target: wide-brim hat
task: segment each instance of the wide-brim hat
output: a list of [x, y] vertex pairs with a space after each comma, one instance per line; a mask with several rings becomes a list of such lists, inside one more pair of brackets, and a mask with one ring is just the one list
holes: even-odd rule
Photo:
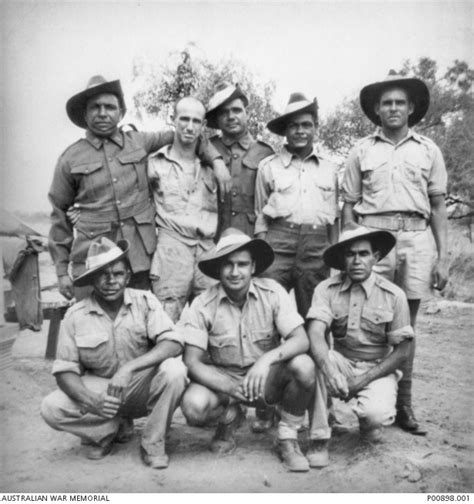
[[92, 242], [89, 248], [85, 266], [87, 270], [73, 281], [74, 285], [80, 287], [90, 285], [95, 274], [107, 266], [126, 256], [130, 246], [129, 240], [120, 240], [115, 243], [111, 240], [105, 237], [102, 237], [97, 240]]
[[371, 121], [377, 125], [381, 125], [380, 117], [375, 112], [375, 106], [378, 102], [382, 93], [386, 90], [391, 88], [398, 87], [406, 90], [414, 106], [414, 110], [407, 120], [410, 127], [418, 123], [425, 115], [428, 110], [430, 102], [430, 95], [428, 87], [422, 80], [415, 78], [406, 78], [397, 74], [392, 69], [385, 80], [368, 85], [363, 88], [360, 93], [360, 101], [361, 107], [365, 114]]
[[243, 92], [238, 84], [232, 85], [227, 83], [223, 83], [218, 86], [215, 94], [210, 98], [205, 118], [207, 122], [207, 126], [214, 129], [218, 129], [217, 119], [220, 107], [236, 99], [240, 98], [243, 102], [245, 107], [247, 107], [249, 102], [247, 97]]
[[288, 123], [296, 114], [305, 113], [309, 113], [313, 115], [316, 122], [318, 115], [318, 106], [316, 97], [313, 101], [307, 99], [304, 94], [297, 92], [290, 94], [289, 101], [283, 114], [267, 123], [267, 128], [274, 133], [281, 136], [285, 136], [286, 128]]
[[121, 110], [125, 113], [126, 109], [122, 90], [120, 80], [108, 81], [101, 75], [97, 75], [90, 78], [85, 90], [78, 93], [73, 96], [67, 101], [66, 110], [69, 118], [74, 124], [82, 128], [86, 129], [87, 125], [84, 117], [86, 108], [87, 102], [91, 97], [101, 94], [106, 93], [114, 94], [118, 98]]
[[259, 239], [252, 239], [240, 230], [233, 228], [228, 228], [223, 232], [219, 241], [212, 249], [208, 251], [198, 263], [199, 269], [206, 275], [218, 280], [220, 279], [220, 266], [222, 259], [231, 254], [242, 249], [247, 249], [251, 251], [252, 256], [255, 261], [255, 271], [254, 275], [258, 275], [267, 269], [273, 262], [274, 258], [274, 254], [273, 250], [269, 244], [263, 240]]
[[323, 260], [328, 267], [340, 270], [345, 270], [344, 253], [348, 245], [359, 240], [368, 240], [371, 242], [373, 249], [378, 251], [380, 256], [379, 260], [386, 256], [394, 246], [396, 242], [394, 235], [387, 231], [382, 230], [372, 231], [364, 227], [355, 224], [346, 226], [340, 236], [338, 243], [331, 246], [326, 249], [323, 254]]

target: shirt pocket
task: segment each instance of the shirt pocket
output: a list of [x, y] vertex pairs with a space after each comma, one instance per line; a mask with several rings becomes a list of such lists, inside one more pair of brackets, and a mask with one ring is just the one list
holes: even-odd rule
[[209, 336], [209, 340], [208, 347], [209, 353], [214, 363], [220, 365], [241, 365], [241, 361], [239, 349], [236, 341], [233, 336], [214, 334]]
[[71, 261], [74, 263], [84, 263], [86, 259], [89, 246], [92, 240], [103, 236], [112, 240], [116, 239], [112, 230], [112, 226], [110, 222], [97, 222], [85, 221], [80, 218], [76, 226], [77, 233], [72, 245], [71, 254]]
[[82, 192], [87, 193], [87, 201], [96, 201], [100, 193], [99, 189], [103, 183], [101, 185], [99, 182], [101, 178], [104, 179], [103, 168], [103, 164], [102, 160], [97, 162], [75, 165], [71, 165], [71, 174], [74, 178], [79, 188], [79, 193]]
[[404, 159], [403, 165], [402, 180], [406, 180], [412, 185], [419, 189], [426, 190], [428, 182], [429, 176], [430, 166], [426, 164], [422, 163], [412, 162]]
[[205, 173], [201, 174], [201, 178], [203, 186], [202, 197], [202, 201], [201, 205], [203, 209], [212, 212], [217, 213], [217, 183], [214, 177], [213, 173]]
[[389, 166], [387, 162], [381, 161], [372, 161], [366, 163], [361, 167], [362, 177], [363, 192], [372, 193], [377, 193], [387, 188], [390, 182]]
[[285, 173], [278, 175], [275, 179], [275, 186], [274, 190], [270, 195], [267, 203], [263, 209], [263, 213], [272, 218], [286, 217], [290, 216], [294, 207], [294, 201], [296, 193], [296, 187], [295, 180]]
[[362, 309], [361, 320], [361, 328], [369, 341], [378, 344], [387, 344], [387, 324], [393, 320], [393, 313], [383, 308], [374, 308], [366, 307]]
[[152, 254], [155, 250], [157, 241], [155, 223], [155, 212], [151, 206], [143, 212], [133, 217], [136, 224], [136, 228], [141, 238], [144, 245], [145, 249], [148, 254]]
[[80, 333], [76, 335], [76, 343], [79, 353], [80, 361], [84, 368], [93, 370], [106, 367], [109, 361], [107, 353], [108, 334], [104, 332], [100, 333], [89, 332], [87, 333]]
[[266, 330], [254, 330], [250, 331], [249, 336], [251, 345], [256, 347], [260, 351], [257, 353], [261, 354], [265, 353], [279, 346], [279, 342], [277, 336], [271, 328]]
[[136, 175], [137, 184], [138, 190], [142, 191], [148, 189], [148, 185], [147, 172], [146, 162], [147, 152], [142, 148], [138, 149], [138, 150], [130, 152], [120, 154], [117, 158], [120, 163], [124, 169], [130, 168], [134, 170]]
[[327, 215], [332, 217], [336, 217], [337, 213], [336, 193], [336, 189], [326, 184], [323, 184], [315, 180], [314, 185], [321, 200], [321, 211]]
[[347, 306], [343, 305], [336, 305], [332, 308], [333, 314], [333, 320], [331, 326], [331, 330], [334, 338], [340, 340], [346, 337], [347, 329], [348, 311]]

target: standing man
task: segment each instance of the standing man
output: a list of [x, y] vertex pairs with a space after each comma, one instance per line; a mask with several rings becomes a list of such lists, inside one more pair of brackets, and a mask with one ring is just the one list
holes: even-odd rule
[[210, 141], [222, 155], [232, 177], [232, 187], [230, 192], [226, 195], [223, 203], [219, 203], [219, 219], [218, 238], [222, 231], [230, 227], [239, 229], [249, 236], [253, 236], [256, 217], [254, 205], [255, 181], [259, 162], [273, 153], [273, 149], [264, 142], [254, 139], [248, 130], [248, 99], [238, 85], [223, 84], [211, 98], [206, 116], [208, 127], [221, 130], [221, 135], [211, 136]]
[[296, 302], [300, 315], [305, 317], [309, 308], [315, 286], [329, 275], [329, 269], [323, 264], [322, 255], [328, 244], [337, 241], [338, 221], [338, 205], [337, 172], [336, 166], [315, 153], [313, 146], [317, 125], [317, 102], [310, 102], [302, 93], [293, 93], [290, 97], [285, 113], [267, 124], [268, 129], [277, 135], [286, 136], [287, 143], [278, 154], [271, 156], [260, 163], [256, 183], [256, 200], [255, 205], [257, 217], [255, 232], [257, 237], [264, 239], [271, 245], [275, 253], [275, 260], [272, 266], [265, 272], [265, 276], [278, 280], [288, 291], [294, 287]]
[[[74, 124], [86, 130], [86, 136], [69, 147], [59, 158], [49, 193], [49, 198], [53, 208], [49, 244], [51, 254], [56, 267], [60, 292], [69, 300], [76, 294], [80, 297], [86, 293], [73, 292], [73, 285], [68, 270], [71, 265], [73, 279], [82, 274], [88, 248], [92, 240], [105, 235], [112, 240], [126, 239], [131, 243], [130, 260], [132, 271], [131, 286], [139, 288], [150, 288], [149, 273], [151, 257], [156, 247], [156, 233], [154, 223], [154, 211], [150, 196], [146, 171], [147, 154], [173, 141], [173, 133], [149, 133], [130, 131], [121, 131], [118, 126], [126, 111], [121, 85], [118, 80], [108, 82], [101, 76], [95, 76], [90, 79], [86, 89], [69, 99], [66, 106], [68, 116]], [[209, 153], [204, 157], [208, 162], [215, 163], [216, 173], [223, 182], [222, 192], [225, 192], [225, 177], [228, 172], [220, 156], [211, 145], [203, 151]], [[66, 212], [73, 204], [80, 207], [79, 221], [74, 225], [68, 220]]]
[[[408, 355], [413, 344], [413, 329], [410, 325], [409, 311], [406, 296], [400, 288], [372, 271], [375, 264], [390, 252], [395, 244], [395, 238], [388, 231], [373, 231], [352, 224], [342, 234], [339, 243], [328, 248], [323, 255], [327, 266], [343, 272], [320, 283], [315, 289], [312, 304], [307, 317], [311, 351], [317, 366], [316, 396], [311, 422], [310, 436], [312, 440], [308, 457], [313, 468], [328, 466], [328, 443], [331, 433], [328, 421], [328, 394], [346, 401], [357, 398], [353, 409], [358, 417], [362, 437], [371, 442], [381, 442], [383, 426], [391, 425], [395, 421], [397, 384], [401, 374], [399, 370]], [[328, 343], [329, 330], [333, 335], [334, 349], [330, 349]]]
[[201, 255], [212, 247], [217, 225], [217, 185], [212, 169], [201, 162], [196, 154], [196, 146], [205, 123], [205, 109], [202, 103], [195, 98], [187, 97], [178, 101], [174, 108], [175, 137], [172, 144], [164, 147], [150, 156], [148, 163], [148, 174], [155, 204], [158, 241], [150, 270], [153, 291], [172, 320], [177, 321], [187, 301], [212, 284], [212, 280], [202, 274], [197, 265]]
[[[447, 216], [445, 202], [447, 186], [447, 175], [443, 158], [439, 148], [428, 138], [416, 133], [411, 128], [423, 118], [429, 107], [429, 92], [425, 82], [415, 78], [403, 78], [391, 72], [387, 79], [364, 87], [360, 95], [361, 107], [368, 118], [378, 126], [375, 132], [355, 145], [348, 157], [342, 188], [344, 201], [343, 214], [343, 225], [357, 220], [367, 228], [388, 230], [397, 237], [397, 246], [377, 265], [374, 270], [401, 287], [407, 295], [410, 311], [411, 324], [414, 329], [421, 298], [427, 295], [432, 287], [440, 290], [445, 287], [448, 275], [447, 248]], [[397, 423], [403, 429], [416, 434], [426, 434], [420, 427], [412, 410], [412, 374], [415, 346], [412, 345], [410, 355], [402, 369], [403, 377], [399, 386], [397, 405]], [[436, 259], [429, 227], [433, 234], [437, 252]]]
[[280, 404], [281, 418], [278, 427], [278, 451], [286, 467], [291, 471], [309, 471], [309, 466], [299, 447], [297, 433], [303, 422], [306, 408], [314, 392], [314, 364], [306, 353], [309, 345], [302, 318], [292, 306], [289, 296], [281, 286], [273, 280], [253, 277], [261, 273], [274, 261], [271, 247], [262, 240], [252, 239], [237, 229], [228, 228], [210, 254], [199, 262], [201, 272], [221, 282], [202, 293], [183, 314], [179, 324], [186, 342], [184, 359], [192, 382], [183, 397], [181, 408], [190, 424], [202, 425], [211, 420], [218, 420], [218, 426], [210, 448], [217, 453], [230, 453], [235, 447], [234, 433], [245, 418], [240, 403], [254, 405], [258, 402], [271, 405]]
[[127, 288], [131, 273], [127, 255], [129, 247], [128, 241], [120, 241], [116, 244], [103, 236], [90, 244], [84, 273], [74, 280], [76, 286], [93, 285], [93, 293], [72, 306], [67, 312], [61, 328], [58, 351], [53, 370], [59, 389], [43, 399], [41, 415], [52, 428], [79, 436], [86, 447], [86, 457], [95, 460], [103, 458], [111, 451], [113, 442], [126, 442], [133, 432], [132, 419], [149, 415], [142, 433], [141, 450], [144, 463], [154, 468], [167, 468], [168, 460], [165, 450], [165, 437], [174, 412], [178, 406], [186, 384], [186, 369], [180, 359], [175, 359], [182, 351], [181, 340], [172, 323], [154, 296], [149, 292]]

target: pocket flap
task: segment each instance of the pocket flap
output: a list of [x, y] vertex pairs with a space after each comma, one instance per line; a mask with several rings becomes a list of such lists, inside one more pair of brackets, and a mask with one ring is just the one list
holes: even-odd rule
[[90, 163], [77, 165], [75, 166], [71, 166], [71, 174], [80, 174], [87, 175], [96, 171], [102, 167], [104, 163], [100, 162]]
[[75, 340], [76, 338], [76, 343], [78, 348], [95, 348], [101, 344], [108, 341], [108, 334], [104, 332], [102, 333], [87, 333], [77, 334]]
[[217, 348], [220, 348], [230, 346], [236, 347], [237, 346], [235, 340], [233, 336], [210, 336], [209, 339], [209, 346]]
[[76, 225], [77, 232], [80, 232], [89, 238], [92, 239], [98, 236], [106, 235], [111, 232], [112, 224], [107, 222], [101, 223], [93, 223], [88, 221], [86, 222], [80, 220]]
[[144, 211], [137, 215], [133, 217], [136, 223], [139, 224], [152, 224], [154, 225], [155, 212], [153, 208], [149, 207]]
[[367, 308], [362, 309], [362, 317], [366, 319], [375, 324], [382, 324], [387, 323], [393, 320], [393, 313], [383, 309], [379, 308]]
[[268, 341], [272, 340], [273, 336], [273, 331], [271, 330], [252, 330], [254, 331], [250, 331], [250, 336], [251, 340], [255, 342], [260, 341]]
[[147, 152], [142, 148], [132, 152], [124, 153], [120, 155], [117, 157], [118, 159], [122, 164], [137, 163], [143, 160], [143, 159], [147, 154]]

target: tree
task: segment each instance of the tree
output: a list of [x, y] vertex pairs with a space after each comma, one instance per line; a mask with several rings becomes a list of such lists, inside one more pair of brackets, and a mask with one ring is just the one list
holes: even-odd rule
[[159, 117], [166, 121], [172, 112], [173, 105], [179, 98], [191, 95], [201, 100], [206, 105], [220, 83], [225, 82], [239, 84], [249, 99], [249, 130], [253, 135], [271, 143], [275, 144], [275, 140], [265, 128], [266, 123], [276, 115], [272, 102], [276, 84], [270, 80], [263, 80], [251, 72], [242, 61], [232, 58], [215, 63], [199, 55], [199, 49], [190, 42], [182, 51], [170, 53], [166, 62], [158, 66], [148, 63], [143, 60], [134, 60], [132, 75], [136, 91], [133, 97], [133, 112], [139, 119], [146, 116]]
[[[433, 139], [443, 152], [448, 172], [448, 194], [456, 200], [461, 200], [470, 207], [474, 206], [474, 103], [473, 90], [474, 72], [465, 62], [457, 60], [440, 77], [436, 62], [425, 56], [414, 63], [409, 60], [404, 61], [398, 73], [405, 76], [420, 78], [426, 83], [430, 91], [430, 107], [424, 118], [414, 127], [417, 131]], [[323, 144], [338, 155], [346, 157], [349, 150], [357, 140], [373, 131], [374, 126], [365, 116], [360, 108], [358, 96], [345, 99], [322, 123], [320, 129], [320, 138]]]

